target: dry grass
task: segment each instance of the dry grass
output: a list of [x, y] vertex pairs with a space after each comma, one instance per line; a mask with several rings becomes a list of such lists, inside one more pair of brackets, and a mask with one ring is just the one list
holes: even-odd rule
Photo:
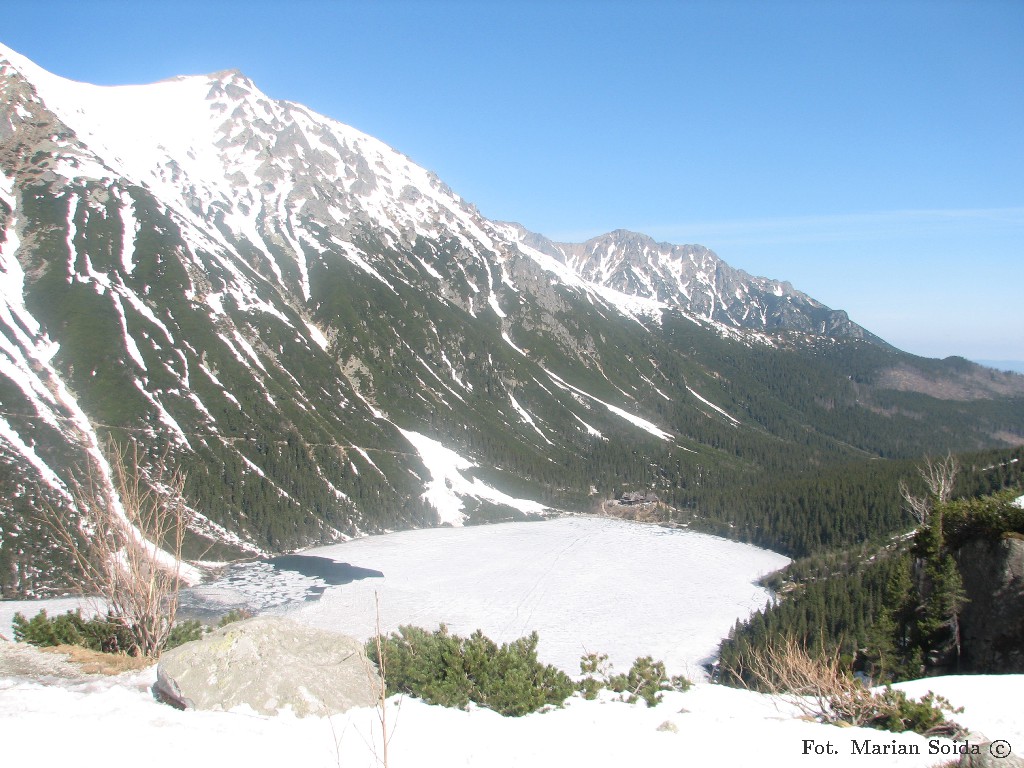
[[387, 683], [386, 656], [383, 652], [379, 594], [375, 591], [374, 595], [375, 603], [375, 643], [377, 671], [376, 677], [378, 697], [377, 710], [381, 736], [382, 754], [378, 759], [383, 768], [389, 768], [389, 756], [388, 752], [391, 735], [388, 725], [387, 716]]
[[748, 671], [760, 689], [784, 698], [791, 703], [807, 718], [827, 722], [861, 725], [866, 716], [874, 714], [876, 709], [871, 692], [859, 682], [846, 674], [837, 657], [813, 656], [795, 638], [788, 638], [778, 644], [757, 651], [750, 656]]
[[105, 653], [73, 645], [60, 645], [51, 647], [39, 648], [39, 651], [63, 656], [77, 667], [83, 674], [116, 675], [145, 668], [153, 664], [153, 659], [147, 657]]
[[[780, 697], [791, 704], [805, 717], [819, 722], [896, 730], [912, 730], [931, 735], [954, 735], [960, 732], [960, 726], [945, 717], [944, 711], [957, 712], [946, 700], [929, 693], [919, 702], [910, 701], [904, 694], [888, 689], [881, 693], [870, 690], [845, 670], [837, 655], [813, 655], [793, 637], [758, 651], [750, 655], [747, 670], [759, 689]], [[743, 679], [737, 670], [732, 670], [737, 679]]]

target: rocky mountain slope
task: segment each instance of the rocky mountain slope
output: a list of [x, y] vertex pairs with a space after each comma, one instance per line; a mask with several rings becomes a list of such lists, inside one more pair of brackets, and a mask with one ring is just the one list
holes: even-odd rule
[[550, 244], [561, 259], [586, 280], [631, 295], [652, 298], [701, 322], [722, 327], [769, 331], [788, 330], [839, 338], [869, 339], [877, 343], [884, 343], [850, 320], [846, 312], [828, 308], [784, 282], [753, 276], [731, 267], [704, 246], [657, 243], [647, 236], [622, 229], [578, 244]]
[[579, 245], [555, 244], [514, 224], [489, 221], [430, 172], [375, 139], [293, 103], [271, 100], [236, 70], [139, 86], [102, 87], [63, 80], [0, 46], [0, 585], [6, 594], [45, 590], [60, 559], [35, 521], [42, 504], [72, 512], [68, 483], [88, 470], [105, 477], [107, 441], [135, 442], [187, 472], [189, 501], [198, 513], [194, 551], [218, 556], [280, 550], [386, 529], [520, 517], [550, 509], [586, 509], [625, 490], [653, 489], [675, 507], [698, 510], [703, 493], [809, 463], [1013, 443], [1024, 435], [1023, 377], [971, 368], [971, 399], [959, 398], [955, 386], [920, 394], [956, 375], [961, 363], [923, 360], [906, 355], [784, 283], [744, 275], [699, 246], [670, 246], [621, 230]]

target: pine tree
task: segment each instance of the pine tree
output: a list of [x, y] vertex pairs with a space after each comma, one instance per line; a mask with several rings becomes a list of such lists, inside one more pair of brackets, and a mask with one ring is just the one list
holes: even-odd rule
[[922, 533], [921, 552], [924, 565], [922, 591], [923, 602], [920, 609], [917, 627], [921, 647], [929, 664], [936, 665], [958, 664], [960, 656], [959, 612], [966, 598], [958, 568], [946, 546], [943, 531], [945, 504], [936, 502], [929, 520]]
[[923, 613], [919, 626], [925, 649], [933, 663], [959, 662], [961, 650], [959, 624], [959, 612], [966, 598], [958, 568], [951, 554], [946, 553], [940, 557], [937, 563], [928, 565], [928, 579], [930, 583], [930, 592], [923, 608]]
[[883, 683], [891, 681], [895, 676], [894, 671], [898, 663], [898, 652], [895, 638], [897, 634], [897, 626], [891, 610], [886, 608], [881, 613], [869, 632], [868, 637], [868, 645], [866, 649], [865, 671], [876, 682]]

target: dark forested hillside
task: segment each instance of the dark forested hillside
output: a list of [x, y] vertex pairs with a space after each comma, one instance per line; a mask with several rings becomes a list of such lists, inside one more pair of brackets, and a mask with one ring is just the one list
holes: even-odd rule
[[[953, 633], [965, 600], [954, 555], [972, 540], [1024, 534], [1024, 511], [1009, 502], [1024, 491], [1024, 450], [994, 451], [959, 456], [961, 470], [951, 495], [953, 500], [938, 505], [927, 524], [918, 524], [914, 537], [897, 537], [801, 558], [765, 582], [777, 592], [774, 603], [745, 622], [739, 622], [719, 649], [722, 680], [752, 682], [746, 676], [750, 655], [792, 636], [814, 653], [839, 654], [848, 667], [884, 681], [959, 670], [961, 654], [970, 662], [970, 648], [962, 649]], [[911, 493], [926, 495], [919, 475], [913, 475]], [[981, 604], [992, 602], [992, 595], [974, 595]], [[973, 671], [1000, 671], [976, 666]]]

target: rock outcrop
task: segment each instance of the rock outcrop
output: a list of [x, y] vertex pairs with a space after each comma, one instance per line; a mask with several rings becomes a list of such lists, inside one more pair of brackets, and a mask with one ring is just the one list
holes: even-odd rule
[[201, 639], [168, 651], [161, 657], [155, 691], [159, 698], [181, 708], [208, 710], [226, 710], [245, 705], [262, 714], [272, 715], [289, 708], [298, 716], [335, 714], [354, 707], [373, 706], [378, 699], [380, 680], [376, 668], [365, 656], [361, 642], [343, 635], [304, 626], [282, 618], [258, 617], [221, 628]]
[[960, 616], [963, 650], [962, 666], [965, 671], [979, 672], [1024, 673], [1024, 539], [1005, 536], [997, 541], [977, 539], [966, 544], [956, 553], [967, 601]]

